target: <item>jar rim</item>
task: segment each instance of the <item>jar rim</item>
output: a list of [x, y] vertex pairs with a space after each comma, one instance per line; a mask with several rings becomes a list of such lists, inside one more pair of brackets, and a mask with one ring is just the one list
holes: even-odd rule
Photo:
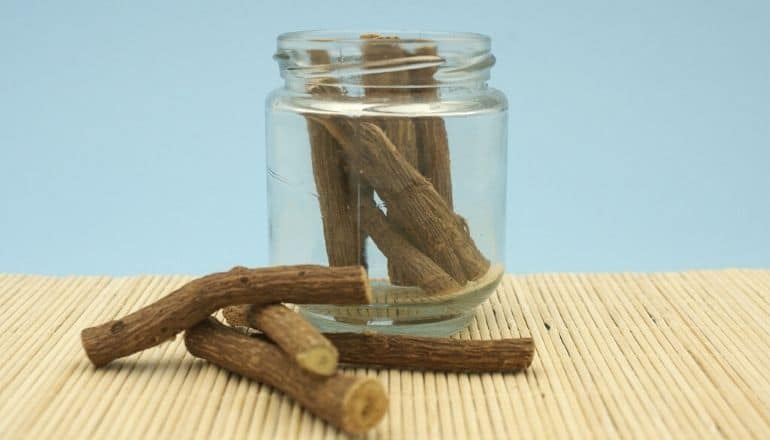
[[489, 36], [480, 33], [470, 32], [440, 31], [389, 30], [345, 30], [323, 29], [314, 29], [288, 32], [280, 34], [277, 38], [279, 47], [284, 43], [297, 43], [301, 42], [316, 43], [359, 43], [367, 40], [366, 35], [381, 35], [398, 38], [400, 43], [419, 43], [428, 42], [453, 44], [460, 43], [489, 44], [491, 40]]
[[[469, 32], [376, 31], [330, 30], [310, 30], [285, 33], [277, 37], [277, 51], [273, 57], [277, 62], [288, 87], [299, 90], [303, 90], [320, 82], [332, 80], [351, 91], [356, 87], [374, 88], [381, 87], [435, 88], [446, 86], [458, 87], [465, 83], [471, 86], [483, 86], [489, 77], [489, 70], [496, 63], [491, 51], [491, 38], [485, 35]], [[428, 75], [414, 76], [405, 82], [403, 74], [420, 69]], [[381, 56], [367, 59], [365, 52], [373, 47], [379, 51]], [[366, 78], [378, 78], [375, 83], [367, 83]], [[388, 82], [393, 77], [402, 78], [395, 82]]]

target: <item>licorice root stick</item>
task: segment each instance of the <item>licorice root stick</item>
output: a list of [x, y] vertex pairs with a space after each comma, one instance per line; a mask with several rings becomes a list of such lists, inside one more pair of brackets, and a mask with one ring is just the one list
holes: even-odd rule
[[[391, 282], [395, 284], [404, 284], [404, 280], [409, 280], [409, 283], [421, 287], [427, 294], [434, 294], [459, 289], [461, 286], [437, 264], [418, 249], [392, 225], [392, 216], [386, 217], [375, 204], [373, 200], [363, 200], [360, 207], [362, 226], [380, 250], [388, 259]], [[393, 279], [396, 273], [399, 281]]]
[[458, 339], [376, 334], [336, 333], [323, 334], [337, 347], [340, 363], [363, 367], [412, 369], [464, 373], [485, 373], [518, 371], [529, 367], [534, 357], [534, 344], [532, 338], [517, 338], [493, 340], [462, 340]]
[[[369, 333], [323, 333], [323, 336], [335, 346], [339, 354], [339, 363], [355, 366], [381, 368], [395, 368], [470, 373], [510, 372], [524, 369], [530, 366], [534, 356], [534, 344], [532, 338], [513, 338], [493, 340], [469, 340]], [[235, 306], [228, 309], [225, 316], [229, 325], [255, 328], [260, 328], [248, 312], [248, 306]], [[257, 339], [265, 336], [256, 334]]]
[[[438, 117], [430, 116], [415, 118], [414, 122], [418, 141], [420, 148], [419, 168], [423, 175], [432, 183], [437, 193], [443, 197], [451, 209], [453, 204], [450, 155], [447, 132], [444, 119]], [[434, 76], [438, 67], [427, 67], [429, 68], [415, 69], [411, 70], [410, 80], [414, 85], [419, 86], [411, 90], [413, 97], [427, 104], [438, 101], [438, 87]], [[414, 56], [437, 56], [437, 48], [435, 44], [416, 49]]]
[[326, 376], [332, 375], [336, 370], [338, 362], [338, 353], [334, 345], [327, 339], [314, 327], [297, 313], [280, 304], [274, 304], [266, 306], [246, 305], [232, 306], [224, 309], [224, 317], [232, 324], [252, 327], [262, 331], [292, 359], [301, 367], [313, 373]]
[[405, 160], [381, 128], [371, 123], [359, 123], [320, 116], [312, 116], [311, 118], [323, 124], [338, 141], [352, 165], [375, 190], [387, 205], [388, 212], [399, 211], [405, 214], [392, 219], [403, 223], [398, 224], [414, 245], [427, 255], [462, 285], [469, 280], [478, 279], [488, 271], [491, 263], [481, 252], [471, 237], [465, 220], [451, 210], [442, 196], [438, 194], [430, 182]]
[[[337, 142], [322, 125], [315, 121], [307, 119], [307, 124], [311, 153], [311, 160], [323, 227], [325, 246], [330, 266], [366, 265], [365, 244], [366, 238], [358, 224], [356, 210], [358, 197], [372, 197], [372, 190], [361, 182], [357, 174], [348, 172], [341, 150]], [[332, 78], [324, 78], [310, 88], [309, 92], [318, 100], [339, 98], [343, 93]], [[331, 62], [329, 54], [323, 50], [315, 49], [309, 51], [310, 62], [315, 65], [327, 65]]]
[[[380, 103], [386, 102], [390, 103], [409, 102], [411, 93], [410, 82], [410, 69], [395, 69], [391, 71], [364, 74], [362, 79], [364, 87], [365, 101]], [[390, 116], [379, 118], [368, 118], [368, 120], [377, 124], [399, 150], [404, 159], [417, 169], [420, 154], [415, 123], [411, 118]], [[363, 41], [361, 49], [362, 59], [365, 63], [375, 63], [379, 61], [405, 59], [410, 55], [403, 47], [398, 37], [391, 37], [372, 33], [361, 35]], [[410, 277], [415, 271], [404, 271], [405, 265], [390, 255], [386, 255], [388, 259], [388, 271], [390, 283], [397, 285], [419, 285], [418, 280]], [[389, 217], [396, 216], [399, 212], [387, 212]]]
[[388, 400], [383, 387], [376, 379], [368, 377], [350, 376], [339, 373], [329, 377], [318, 376], [308, 372], [298, 366], [279, 348], [266, 341], [250, 337], [239, 331], [223, 325], [211, 317], [185, 332], [185, 343], [189, 352], [195, 356], [209, 361], [228, 370], [269, 385], [289, 395], [309, 411], [341, 429], [351, 433], [363, 433], [379, 422], [388, 409]]
[[365, 304], [371, 302], [371, 291], [365, 270], [361, 266], [329, 267], [309, 265], [283, 266], [254, 269], [236, 268], [227, 272], [211, 274], [194, 280], [155, 302], [122, 318], [83, 330], [81, 336], [83, 346], [89, 358], [95, 366], [102, 366], [113, 360], [152, 347], [172, 338], [178, 333], [206, 319], [210, 314], [223, 307], [239, 304], [267, 304], [285, 302], [304, 304]]

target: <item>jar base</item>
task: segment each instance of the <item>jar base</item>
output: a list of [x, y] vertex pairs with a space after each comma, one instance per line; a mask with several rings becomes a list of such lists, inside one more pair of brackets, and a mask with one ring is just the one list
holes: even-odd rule
[[347, 306], [319, 305], [299, 305], [298, 310], [304, 317], [323, 332], [354, 332], [359, 333], [369, 331], [387, 334], [403, 334], [434, 337], [451, 335], [467, 327], [475, 312], [476, 307], [483, 302], [492, 294], [502, 278], [504, 271], [502, 265], [496, 264], [491, 266], [487, 273], [477, 280], [470, 282], [461, 290], [435, 295], [428, 295], [417, 287], [391, 285], [386, 279], [371, 279], [374, 303], [369, 305]]
[[433, 337], [443, 337], [450, 336], [467, 327], [474, 315], [474, 309], [462, 314], [435, 318], [431, 320], [392, 320], [388, 319], [356, 320], [349, 320], [341, 321], [331, 317], [301, 308], [300, 313], [312, 324], [323, 332], [335, 333], [344, 332], [362, 333], [367, 332], [374, 332], [382, 334], [396, 334]]

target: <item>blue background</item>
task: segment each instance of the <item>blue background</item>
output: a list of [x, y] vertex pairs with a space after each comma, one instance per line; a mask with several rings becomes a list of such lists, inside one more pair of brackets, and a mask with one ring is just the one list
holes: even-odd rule
[[318, 28], [465, 30], [490, 34], [498, 61], [490, 84], [508, 93], [511, 109], [510, 130], [508, 268], [511, 272], [554, 271], [663, 270], [736, 266], [770, 267], [770, 1], [591, 1], [573, 2], [463, 1], [419, 2], [411, 1], [152, 2], [0, 1], [0, 272], [71, 273], [205, 273], [240, 264], [266, 264], [266, 238], [263, 99], [280, 81], [272, 56], [276, 35], [285, 31]]

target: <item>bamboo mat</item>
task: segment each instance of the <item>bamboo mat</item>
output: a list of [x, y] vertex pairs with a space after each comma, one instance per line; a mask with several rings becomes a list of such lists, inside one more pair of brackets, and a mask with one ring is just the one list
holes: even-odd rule
[[[532, 335], [538, 352], [528, 373], [471, 375], [410, 372], [394, 370], [355, 372], [379, 377], [388, 390], [391, 401], [389, 415], [367, 435], [371, 438], [448, 439], [621, 437], [626, 438], [770, 438], [770, 270], [729, 270], [650, 274], [544, 274], [505, 277], [498, 291], [480, 308], [470, 328], [458, 336], [462, 338], [495, 338]], [[94, 371], [79, 346], [79, 330], [137, 309], [192, 278], [181, 276], [97, 277], [52, 277], [6, 274], [0, 277], [0, 438], [326, 438], [345, 437], [269, 388], [229, 373], [186, 354], [181, 338]]]

